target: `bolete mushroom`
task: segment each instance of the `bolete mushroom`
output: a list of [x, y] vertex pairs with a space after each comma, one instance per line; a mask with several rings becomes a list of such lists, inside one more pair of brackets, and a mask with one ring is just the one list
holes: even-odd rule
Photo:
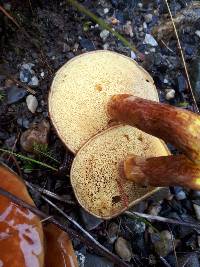
[[72, 244], [71, 240], [68, 235], [68, 234], [61, 230], [59, 228], [52, 224], [48, 224], [48, 225], [44, 227], [45, 241], [46, 246], [45, 253], [45, 267], [78, 267], [78, 263]]
[[178, 149], [182, 151], [184, 155], [173, 155], [165, 157], [153, 157], [146, 158], [135, 155], [130, 155], [123, 161], [123, 173], [127, 179], [131, 180], [140, 184], [143, 184], [155, 186], [166, 186], [179, 185], [196, 190], [200, 190], [200, 116], [192, 112], [171, 106], [166, 104], [162, 104], [152, 101], [136, 97], [132, 95], [123, 94], [113, 96], [108, 105], [108, 115], [114, 120], [134, 126], [141, 130], [160, 138], [175, 145]]
[[49, 95], [48, 101], [50, 118], [59, 136], [63, 142], [72, 152], [76, 153], [86, 141], [99, 132], [108, 127], [109, 119], [106, 114], [106, 106], [111, 96], [115, 94], [126, 93], [132, 94], [147, 99], [158, 101], [158, 95], [153, 80], [149, 74], [133, 60], [127, 57], [117, 53], [109, 51], [95, 51], [80, 55], [67, 62], [56, 74], [53, 81]]
[[119, 163], [126, 158], [127, 154], [133, 154], [147, 158], [147, 157], [166, 156], [170, 154], [165, 144], [157, 138], [147, 134], [131, 126], [118, 125], [110, 128], [98, 134], [92, 138], [78, 151], [71, 168], [71, 182], [77, 199], [82, 207], [95, 216], [108, 219], [118, 215], [135, 204], [159, 190], [161, 188], [145, 187], [137, 186], [136, 183], [121, 178], [121, 172], [119, 167]]
[[[44, 265], [43, 237], [43, 232], [41, 223], [39, 218], [34, 214], [30, 211], [19, 206], [12, 202], [7, 198], [0, 195], [0, 266], [7, 267], [43, 267]], [[0, 187], [19, 197], [23, 200], [29, 204], [34, 205], [34, 204], [26, 189], [26, 187], [23, 182], [16, 174], [12, 172], [6, 167], [0, 165]]]
[[[55, 225], [49, 224], [44, 227], [44, 239], [43, 236], [43, 230], [40, 218], [28, 210], [18, 206], [9, 199], [1, 195], [0, 196], [0, 266], [5, 267], [58, 267], [78, 267], [78, 265], [71, 241], [68, 234], [59, 229]], [[0, 164], [0, 187], [16, 196], [20, 198], [30, 205], [34, 205], [33, 201], [29, 195], [23, 182], [16, 174], [6, 167]]]

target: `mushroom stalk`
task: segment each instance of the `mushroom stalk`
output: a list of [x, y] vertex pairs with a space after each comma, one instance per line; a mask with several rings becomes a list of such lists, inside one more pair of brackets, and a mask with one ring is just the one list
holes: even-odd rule
[[198, 164], [200, 163], [200, 116], [194, 113], [178, 108], [165, 104], [163, 104], [148, 100], [140, 98], [127, 94], [122, 94], [113, 96], [109, 103], [107, 108], [109, 116], [113, 119], [136, 127], [141, 130], [147, 133], [162, 139], [167, 142], [171, 143], [179, 149], [190, 159], [195, 163]]
[[148, 158], [144, 158], [139, 156], [131, 155], [124, 160], [123, 165], [123, 175], [129, 180], [131, 180], [144, 186], [178, 186], [187, 187], [196, 190], [200, 190], [200, 166], [195, 165], [188, 159], [184, 155], [180, 155], [174, 156], [175, 155]]

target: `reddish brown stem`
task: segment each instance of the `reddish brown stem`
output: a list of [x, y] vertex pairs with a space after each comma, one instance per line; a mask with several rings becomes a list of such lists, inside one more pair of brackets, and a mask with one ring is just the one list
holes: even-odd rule
[[111, 100], [108, 105], [108, 112], [109, 116], [113, 119], [136, 127], [146, 132], [174, 145], [179, 149], [189, 158], [196, 163], [200, 163], [200, 116], [194, 113], [178, 108], [165, 104], [163, 104], [125, 94], [113, 96]]
[[126, 178], [142, 185], [161, 186], [181, 186], [190, 188], [196, 190], [200, 190], [200, 166], [195, 165], [188, 159], [184, 155], [170, 156], [165, 156], [149, 158], [145, 159], [145, 158], [133, 155], [134, 156], [128, 156], [124, 162], [124, 174]]

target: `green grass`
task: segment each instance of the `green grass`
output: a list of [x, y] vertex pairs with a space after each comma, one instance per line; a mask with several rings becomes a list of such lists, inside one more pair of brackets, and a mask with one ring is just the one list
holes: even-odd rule
[[10, 154], [15, 156], [15, 157], [25, 161], [30, 162], [34, 164], [42, 166], [42, 167], [50, 169], [54, 171], [58, 171], [58, 169], [46, 163], [42, 162], [38, 160], [36, 160], [26, 156], [10, 151], [12, 150], [2, 149], [0, 147], [0, 152]]

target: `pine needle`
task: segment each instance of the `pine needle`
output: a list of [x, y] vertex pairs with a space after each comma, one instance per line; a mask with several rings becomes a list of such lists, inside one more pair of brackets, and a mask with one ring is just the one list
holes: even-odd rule
[[178, 47], [180, 50], [182, 60], [185, 71], [185, 72], [187, 79], [190, 90], [192, 97], [195, 107], [197, 113], [198, 112], [199, 114], [199, 111], [196, 100], [194, 94], [191, 83], [188, 71], [186, 62], [184, 56], [183, 50], [181, 45], [180, 40], [173, 17], [168, 1], [169, 0], [165, 0], [172, 23], [174, 30], [177, 40], [178, 44]]

